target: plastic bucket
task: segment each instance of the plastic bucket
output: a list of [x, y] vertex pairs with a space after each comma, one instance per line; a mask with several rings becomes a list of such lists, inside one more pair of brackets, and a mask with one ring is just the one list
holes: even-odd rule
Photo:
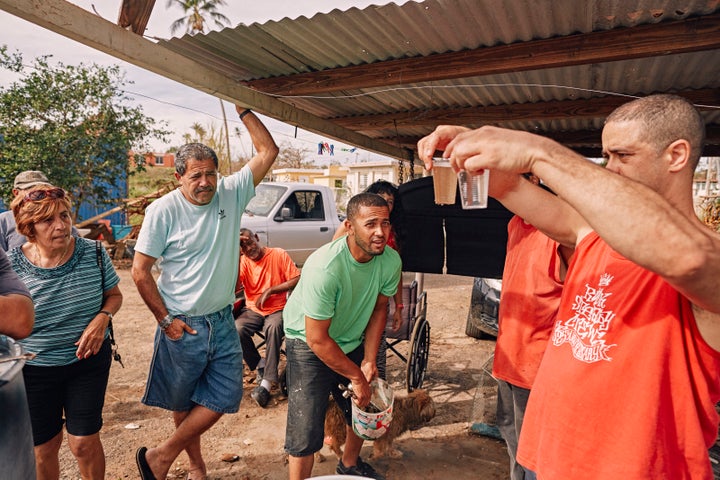
[[[360, 409], [354, 401], [351, 401], [352, 407], [352, 424], [354, 432], [360, 437], [366, 440], [373, 440], [378, 438], [386, 432], [392, 420], [394, 392], [384, 380], [378, 378], [372, 381], [370, 385], [372, 391], [371, 404], [365, 407], [367, 411]], [[377, 412], [371, 405], [374, 405], [382, 411]]]
[[350, 480], [354, 479], [373, 480], [368, 477], [357, 476], [353, 475], [325, 475], [327, 476], [312, 477], [313, 480]]
[[[26, 360], [18, 359], [0, 363], [0, 462], [3, 478], [23, 480], [36, 478], [32, 431], [22, 372]], [[0, 335], [0, 359], [6, 359], [23, 355], [22, 347], [10, 338]]]

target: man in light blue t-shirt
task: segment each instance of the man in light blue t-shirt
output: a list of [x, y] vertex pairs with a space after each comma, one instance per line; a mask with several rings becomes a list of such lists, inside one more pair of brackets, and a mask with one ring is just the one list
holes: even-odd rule
[[[237, 244], [242, 213], [277, 156], [278, 148], [267, 129], [250, 110], [235, 107], [250, 135], [257, 153], [241, 170], [227, 177], [218, 178], [218, 158], [210, 147], [196, 143], [182, 146], [176, 155], [175, 176], [181, 187], [152, 203], [147, 209], [135, 249], [132, 276], [140, 294], [158, 323], [155, 336], [154, 351], [143, 403], [171, 410], [176, 428], [172, 436], [156, 448], [140, 447], [135, 454], [142, 480], [165, 478], [171, 465], [183, 449], [187, 452], [190, 462], [188, 469], [192, 478], [205, 478], [207, 473], [200, 447], [200, 436], [225, 413], [237, 413], [242, 396], [242, 352], [231, 309], [239, 259]], [[150, 269], [159, 258], [161, 273], [156, 283]]]
[[401, 261], [398, 253], [386, 245], [390, 233], [389, 208], [384, 198], [376, 194], [362, 193], [351, 198], [347, 205], [346, 235], [320, 248], [309, 257], [303, 267], [299, 282], [286, 304], [283, 316], [286, 339], [287, 365], [286, 370], [289, 396], [285, 449], [289, 456], [289, 480], [303, 480], [311, 476], [313, 465], [313, 454], [322, 448], [324, 420], [330, 392], [344, 412], [348, 426], [344, 453], [336, 469], [336, 473], [376, 479], [384, 478], [358, 456], [364, 440], [356, 435], [350, 425], [350, 400], [343, 398], [337, 386], [351, 382], [361, 408], [368, 404], [371, 392], [369, 382], [378, 375], [376, 358], [381, 337], [386, 325], [388, 298], [396, 293], [401, 273]]

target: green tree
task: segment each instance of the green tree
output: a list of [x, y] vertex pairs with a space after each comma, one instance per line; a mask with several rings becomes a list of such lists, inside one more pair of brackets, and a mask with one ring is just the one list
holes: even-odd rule
[[170, 28], [172, 34], [184, 27], [187, 34], [204, 33], [205, 29], [205, 25], [208, 17], [213, 20], [218, 27], [223, 27], [229, 25], [230, 21], [227, 17], [218, 11], [218, 6], [226, 6], [225, 0], [168, 0], [167, 7], [171, 7], [178, 4], [183, 10], [185, 15], [172, 23]]
[[[21, 73], [21, 79], [4, 88], [0, 86], [0, 178], [5, 179], [0, 184], [0, 193], [7, 203], [11, 198], [12, 180], [19, 171], [32, 169], [44, 171], [53, 182], [72, 193], [75, 219], [80, 204], [86, 201], [97, 207], [114, 207], [119, 199], [111, 197], [112, 187], [119, 187], [127, 180], [127, 174], [143, 168], [142, 152], [152, 151], [147, 141], [152, 138], [163, 139], [167, 132], [152, 119], [144, 115], [140, 107], [129, 107], [123, 103], [128, 100], [123, 91], [126, 81], [118, 66], [49, 64], [47, 56], [37, 58], [28, 66], [24, 66], [20, 54], [8, 54], [6, 46], [0, 48], [0, 67]], [[136, 152], [131, 170], [130, 151]]]

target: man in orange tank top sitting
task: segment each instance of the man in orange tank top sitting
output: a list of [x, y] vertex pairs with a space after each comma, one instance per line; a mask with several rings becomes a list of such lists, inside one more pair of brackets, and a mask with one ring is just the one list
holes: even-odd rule
[[[260, 373], [259, 384], [251, 393], [251, 397], [260, 406], [264, 408], [269, 402], [272, 383], [279, 380], [278, 367], [283, 334], [282, 312], [287, 300], [287, 292], [295, 287], [299, 279], [300, 272], [286, 251], [280, 248], [271, 248], [262, 246], [257, 235], [248, 229], [242, 228], [240, 236], [241, 253], [236, 290], [244, 290], [245, 304], [236, 318], [236, 325], [240, 338], [244, 360], [252, 372], [257, 369]], [[266, 342], [266, 358], [262, 359], [251, 336], [258, 332], [262, 332]]]

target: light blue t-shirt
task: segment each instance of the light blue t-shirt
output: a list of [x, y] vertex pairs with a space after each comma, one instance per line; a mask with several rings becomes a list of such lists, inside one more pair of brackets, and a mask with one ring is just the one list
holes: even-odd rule
[[363, 263], [357, 262], [352, 256], [347, 245], [347, 238], [344, 236], [316, 250], [304, 264], [299, 282], [290, 297], [283, 312], [284, 329], [287, 337], [306, 341], [305, 316], [318, 320], [330, 319], [331, 323], [329, 330], [330, 337], [340, 346], [344, 353], [349, 353], [360, 345], [366, 328], [376, 303], [379, 294], [390, 297], [396, 293], [401, 273], [401, 260], [399, 254], [390, 247], [386, 247], [383, 254], [373, 257], [369, 262]]
[[247, 165], [238, 172], [218, 180], [217, 189], [212, 201], [206, 205], [195, 205], [186, 200], [179, 188], [152, 203], [146, 210], [145, 217], [136, 243], [135, 250], [160, 260], [161, 273], [157, 285], [166, 307], [171, 314], [204, 315], [219, 311], [234, 301], [234, 288], [237, 277], [239, 258], [239, 238], [241, 217], [246, 206], [255, 193], [252, 171]]

